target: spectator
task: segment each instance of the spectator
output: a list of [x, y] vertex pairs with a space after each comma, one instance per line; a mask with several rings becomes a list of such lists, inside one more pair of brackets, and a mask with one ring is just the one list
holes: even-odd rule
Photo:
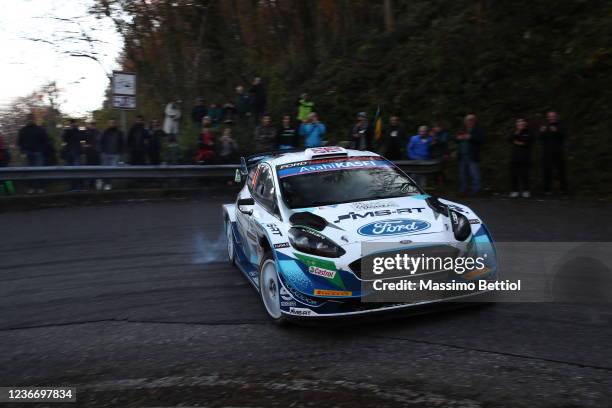
[[232, 135], [232, 128], [227, 127], [224, 128], [222, 136], [219, 141], [219, 159], [222, 164], [227, 164], [234, 163], [238, 162], [238, 146]]
[[306, 148], [318, 147], [323, 145], [323, 137], [326, 132], [326, 126], [320, 121], [316, 112], [311, 112], [308, 116], [306, 122], [302, 123], [300, 126], [299, 132], [300, 136], [304, 137], [304, 144]]
[[0, 167], [7, 167], [10, 163], [10, 158], [11, 160], [9, 148], [5, 144], [4, 138], [2, 134], [0, 134]]
[[210, 164], [214, 162], [215, 156], [215, 138], [214, 133], [212, 129], [212, 119], [208, 116], [204, 116], [202, 124], [202, 128], [198, 142], [199, 151], [196, 156], [196, 162], [199, 164]]
[[[96, 126], [96, 124], [93, 120], [88, 123], [84, 132], [84, 137], [85, 143], [84, 147], [85, 155], [85, 161], [87, 165], [100, 165], [101, 163], [100, 151], [101, 133]], [[103, 189], [103, 179], [98, 179], [89, 182], [90, 187], [94, 185], [97, 190]]]
[[216, 126], [223, 122], [223, 110], [218, 104], [214, 103], [212, 103], [209, 107], [208, 112], [208, 116], [209, 116], [211, 120], [213, 125]]
[[418, 129], [418, 134], [411, 137], [407, 147], [408, 155], [407, 155], [409, 160], [428, 160], [430, 157], [430, 147], [432, 143], [432, 137], [428, 133], [429, 130], [427, 126], [420, 126]]
[[166, 135], [161, 126], [158, 120], [153, 120], [150, 127], [150, 130], [148, 131], [147, 148], [148, 163], [152, 165], [159, 165], [161, 161], [161, 150], [162, 142]]
[[[27, 121], [27, 125], [20, 129], [18, 135], [18, 145], [22, 154], [26, 156], [28, 166], [32, 167], [43, 166], [44, 164], [44, 154], [46, 147], [50, 144], [47, 132], [41, 127], [36, 124], [33, 115], [28, 115]], [[34, 180], [29, 183], [28, 194], [33, 194], [35, 191], [43, 194], [44, 190], [42, 182]]]
[[62, 138], [63, 145], [62, 157], [68, 166], [79, 166], [81, 163], [81, 155], [82, 151], [81, 144], [85, 139], [84, 134], [79, 128], [77, 119], [70, 119], [68, 128], [63, 131]]
[[250, 101], [252, 106], [252, 110], [256, 124], [260, 121], [266, 110], [267, 102], [267, 95], [265, 87], [260, 77], [255, 77], [249, 90]]
[[279, 150], [284, 150], [293, 149], [297, 148], [298, 143], [298, 135], [296, 129], [292, 126], [291, 119], [290, 115], [284, 115], [282, 119], [282, 123], [281, 127], [277, 131], [277, 136], [278, 140], [277, 144]]
[[[407, 147], [407, 155], [409, 160], [428, 160], [430, 157], [430, 147], [432, 143], [432, 137], [428, 134], [429, 130], [427, 126], [420, 126], [418, 129], [418, 134], [411, 137]], [[425, 189], [426, 179], [425, 175], [419, 174], [413, 174], [412, 176], [419, 185]]]
[[165, 159], [168, 164], [175, 165], [180, 163], [181, 159], [181, 149], [178, 142], [176, 135], [168, 135], [168, 141], [165, 154]]
[[[5, 143], [5, 141], [2, 134], [0, 134], [0, 167], [6, 167], [10, 165], [11, 157], [10, 151], [9, 147]], [[9, 195], [15, 193], [13, 182], [10, 180], [0, 180], [0, 194], [5, 194]]]
[[268, 115], [264, 115], [261, 120], [261, 124], [255, 130], [254, 136], [255, 148], [255, 152], [267, 152], [276, 150], [277, 131], [272, 124], [271, 117]]
[[509, 142], [512, 143], [512, 147], [511, 166], [510, 170], [511, 176], [511, 190], [510, 197], [515, 198], [519, 197], [519, 192], [522, 192], [522, 197], [526, 198], [530, 198], [530, 176], [532, 137], [529, 130], [527, 121], [521, 118], [516, 121], [516, 129], [509, 138]]
[[561, 192], [566, 193], [568, 189], [566, 176], [565, 153], [565, 144], [567, 137], [566, 127], [560, 122], [558, 114], [552, 110], [547, 113], [547, 123], [540, 128], [540, 140], [542, 148], [543, 181], [545, 194], [549, 195], [551, 193], [553, 178], [553, 170], [556, 170], [560, 186]]
[[314, 102], [310, 101], [307, 93], [303, 93], [298, 101], [298, 112], [297, 117], [298, 121], [303, 122], [307, 120], [309, 115], [314, 109]]
[[249, 95], [245, 91], [243, 86], [237, 86], [236, 88], [235, 107], [237, 111], [238, 116], [241, 121], [247, 118], [251, 115], [250, 108], [250, 104], [251, 106]]
[[178, 136], [180, 129], [179, 125], [181, 116], [180, 103], [182, 102], [180, 101], [171, 102], [166, 106], [165, 111], [165, 116], [163, 129], [166, 134]]
[[369, 150], [372, 145], [372, 130], [370, 126], [365, 112], [359, 112], [357, 115], [357, 119], [355, 124], [351, 128], [349, 132], [349, 138], [350, 148], [360, 150]]
[[459, 171], [460, 187], [460, 192], [463, 193], [467, 192], [468, 186], [468, 178], [470, 178], [472, 183], [471, 192], [475, 194], [479, 193], [481, 189], [480, 154], [481, 147], [485, 138], [484, 131], [477, 126], [477, 117], [473, 114], [468, 114], [464, 120], [464, 128], [455, 136], [455, 140], [458, 146]]
[[[102, 166], [117, 166], [119, 163], [120, 157], [123, 152], [124, 146], [124, 133], [118, 128], [115, 120], [111, 119], [108, 123], [107, 127], [102, 134], [100, 145], [101, 157]], [[106, 191], [111, 190], [112, 186], [108, 180], [103, 187]]]
[[234, 104], [230, 102], [227, 103], [223, 105], [223, 123], [227, 124], [231, 124], [234, 123], [238, 116], [238, 113], [236, 108]]
[[149, 133], [145, 126], [143, 118], [141, 115], [137, 115], [134, 123], [128, 133], [128, 138], [127, 142], [129, 151], [131, 165], [142, 165], [146, 164], [146, 157], [147, 141], [149, 138]]
[[208, 110], [206, 106], [203, 98], [199, 97], [196, 101], [196, 103], [192, 110], [191, 114], [191, 118], [195, 129], [199, 130], [202, 122], [203, 117], [208, 114]]
[[387, 129], [385, 129], [384, 136], [382, 143], [386, 158], [390, 160], [399, 160], [403, 157], [402, 152], [405, 148], [407, 142], [406, 138], [406, 134], [401, 124], [398, 116], [392, 116], [389, 121], [389, 125]]
[[101, 161], [100, 152], [101, 132], [97, 129], [95, 121], [90, 121], [87, 126], [84, 132], [85, 148], [85, 157], [87, 165], [100, 165]]
[[[78, 121], [75, 119], [70, 119], [69, 123], [70, 123], [69, 127], [65, 129], [62, 135], [63, 146], [62, 153], [62, 157], [67, 166], [80, 166], [81, 164], [82, 143], [85, 139], [84, 134], [79, 128]], [[71, 183], [71, 191], [81, 191], [83, 188], [83, 184], [80, 180], [74, 179]]]
[[449, 133], [438, 124], [434, 124], [430, 132], [432, 139], [430, 150], [430, 158], [436, 160], [440, 160], [440, 171], [434, 175], [438, 185], [444, 185], [446, 180], [445, 173], [445, 168], [449, 158], [449, 149], [448, 145], [449, 137]]

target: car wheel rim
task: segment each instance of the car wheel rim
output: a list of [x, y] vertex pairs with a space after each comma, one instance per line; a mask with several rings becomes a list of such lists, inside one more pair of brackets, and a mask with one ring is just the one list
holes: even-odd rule
[[262, 298], [267, 311], [270, 316], [276, 319], [281, 317], [279, 294], [279, 286], [276, 268], [274, 260], [267, 260], [263, 265], [260, 277], [260, 289]]
[[227, 246], [227, 247], [229, 262], [232, 262], [234, 257], [233, 247], [233, 243], [231, 227], [231, 223], [227, 222], [226, 225]]

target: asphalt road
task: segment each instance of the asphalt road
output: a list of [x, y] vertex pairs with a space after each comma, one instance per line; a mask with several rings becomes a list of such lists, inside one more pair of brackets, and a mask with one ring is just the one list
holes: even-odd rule
[[[299, 327], [279, 328], [269, 323], [257, 296], [240, 272], [226, 264], [220, 205], [225, 200], [219, 196], [185, 200], [135, 201], [101, 205], [0, 213], [0, 385], [76, 385], [78, 406], [131, 407], [158, 406], [289, 406], [526, 407], [609, 407], [612, 403], [612, 304], [517, 303], [478, 307], [340, 329]], [[497, 240], [534, 241], [606, 241], [612, 233], [609, 204], [496, 200], [467, 200], [489, 224]]]

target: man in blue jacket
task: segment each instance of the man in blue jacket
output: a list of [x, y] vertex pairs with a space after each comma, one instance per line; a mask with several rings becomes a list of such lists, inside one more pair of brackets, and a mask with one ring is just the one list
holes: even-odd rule
[[411, 160], [426, 160], [430, 158], [429, 151], [432, 140], [432, 138], [428, 133], [428, 126], [420, 126], [418, 129], [418, 134], [411, 137], [407, 146], [408, 158]]
[[326, 132], [326, 126], [318, 120], [318, 116], [315, 112], [311, 112], [308, 116], [308, 120], [301, 124], [299, 132], [300, 136], [304, 137], [304, 144], [306, 148], [317, 147], [322, 146], [322, 139]]
[[[429, 130], [427, 126], [420, 126], [418, 129], [418, 134], [411, 137], [407, 147], [408, 158], [411, 160], [428, 160], [430, 157], [430, 147], [432, 143], [432, 137], [428, 134]], [[422, 188], [425, 188], [426, 180], [425, 175], [417, 174], [413, 174], [412, 177]]]

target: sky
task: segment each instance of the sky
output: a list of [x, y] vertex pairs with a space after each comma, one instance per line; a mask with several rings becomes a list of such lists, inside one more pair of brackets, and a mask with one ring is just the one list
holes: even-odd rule
[[[49, 81], [56, 81], [61, 91], [60, 108], [64, 113], [71, 115], [84, 115], [102, 106], [105, 90], [109, 83], [108, 77], [117, 66], [116, 61], [122, 46], [122, 40], [109, 19], [98, 20], [87, 14], [87, 10], [94, 0], [0, 0], [0, 106], [4, 106], [17, 97], [27, 95]], [[81, 29], [97, 40], [94, 51], [98, 53], [99, 63], [88, 58], [70, 57], [66, 52], [91, 52], [90, 46], [86, 42], [71, 41], [70, 38], [80, 37]], [[31, 41], [32, 38], [43, 41]]]

